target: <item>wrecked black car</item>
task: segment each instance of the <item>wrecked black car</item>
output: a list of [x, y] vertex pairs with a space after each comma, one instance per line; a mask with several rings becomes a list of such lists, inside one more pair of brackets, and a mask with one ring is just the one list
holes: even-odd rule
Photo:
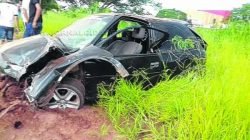
[[205, 52], [206, 44], [200, 36], [187, 26], [175, 20], [167, 19], [159, 19], [151, 17], [145, 17], [121, 14], [101, 14], [88, 17], [80, 20], [63, 30], [53, 37], [45, 35], [40, 35], [12, 42], [0, 47], [0, 71], [1, 69], [0, 88], [3, 93], [7, 93], [12, 86], [18, 86], [20, 91], [24, 93], [30, 103], [38, 107], [61, 108], [63, 109], [68, 108], [78, 109], [83, 105], [85, 100], [97, 98], [97, 85], [100, 83], [113, 83], [117, 77], [127, 78], [132, 76], [134, 72], [142, 70], [155, 82], [160, 81], [156, 78], [166, 70], [171, 70], [174, 75], [178, 74], [196, 60], [205, 58]]

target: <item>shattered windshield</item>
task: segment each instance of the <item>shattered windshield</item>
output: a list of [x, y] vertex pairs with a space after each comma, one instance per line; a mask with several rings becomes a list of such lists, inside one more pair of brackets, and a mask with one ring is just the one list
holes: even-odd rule
[[56, 36], [65, 46], [75, 50], [75, 49], [79, 49], [83, 48], [88, 44], [99, 34], [101, 30], [103, 30], [106, 25], [113, 19], [113, 16], [102, 15], [98, 15], [96, 16], [91, 16], [87, 18], [82, 19], [76, 22], [70, 26], [58, 33]]

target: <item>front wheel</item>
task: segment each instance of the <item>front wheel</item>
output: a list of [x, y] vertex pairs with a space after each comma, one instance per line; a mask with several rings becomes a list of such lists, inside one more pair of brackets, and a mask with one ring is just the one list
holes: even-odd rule
[[54, 94], [48, 105], [49, 108], [54, 109], [58, 108], [61, 109], [67, 109], [65, 108], [74, 109], [80, 109], [84, 103], [85, 89], [83, 84], [79, 80], [70, 78], [66, 78], [54, 91]]

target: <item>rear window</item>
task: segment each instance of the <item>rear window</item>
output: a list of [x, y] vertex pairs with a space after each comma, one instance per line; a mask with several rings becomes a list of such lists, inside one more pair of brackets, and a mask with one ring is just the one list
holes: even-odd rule
[[[196, 38], [196, 34], [195, 36], [190, 29], [185, 25], [178, 23], [167, 22], [165, 23], [156, 23], [154, 26], [159, 29], [169, 33], [169, 39], [171, 39], [175, 37], [176, 36], [180, 36], [185, 39], [190, 38]], [[157, 37], [157, 34], [156, 35]]]
[[[154, 27], [164, 31], [168, 33], [169, 33], [169, 38], [164, 42], [163, 42], [161, 47], [160, 48], [161, 51], [166, 51], [175, 49], [179, 49], [178, 48], [173, 42], [176, 38], [181, 38], [183, 40], [191, 40], [195, 42], [196, 44], [197, 40], [200, 40], [200, 37], [193, 33], [193, 31], [188, 27], [187, 26], [180, 23], [168, 22], [164, 22], [166, 23], [156, 23], [155, 22]], [[161, 33], [157, 32], [155, 32], [155, 37], [156, 39], [161, 37], [162, 35]]]

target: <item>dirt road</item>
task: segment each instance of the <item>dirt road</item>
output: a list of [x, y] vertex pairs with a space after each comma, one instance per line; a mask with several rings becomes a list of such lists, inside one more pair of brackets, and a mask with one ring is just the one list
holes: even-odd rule
[[[36, 110], [32, 109], [29, 105], [24, 104], [18, 105], [3, 116], [0, 120], [0, 139], [3, 140], [101, 140], [122, 139], [118, 138], [115, 132], [107, 118], [103, 110], [98, 107], [92, 106], [86, 106], [81, 109], [77, 111], [71, 110], [61, 111], [63, 110]], [[0, 109], [3, 108], [3, 103], [0, 102]]]

